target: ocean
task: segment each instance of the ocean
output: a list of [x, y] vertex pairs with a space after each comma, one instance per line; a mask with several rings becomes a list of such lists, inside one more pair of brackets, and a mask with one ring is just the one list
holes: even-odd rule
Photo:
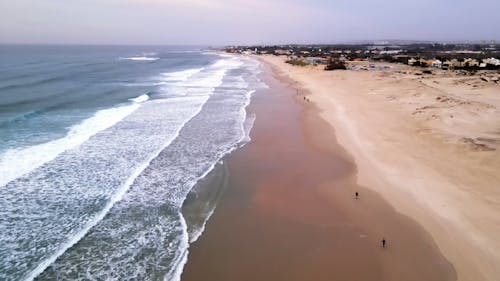
[[[223, 171], [223, 157], [249, 141], [249, 133], [256, 116], [247, 114], [246, 108], [254, 91], [267, 87], [259, 80], [260, 64], [253, 59], [233, 56], [193, 47], [97, 46], [28, 46], [4, 45], [0, 50], [0, 280], [179, 280], [187, 257], [189, 245], [198, 238], [215, 207], [214, 196], [204, 196], [196, 203], [203, 207], [183, 208], [187, 198], [197, 198], [195, 186], [218, 168]], [[186, 210], [197, 210], [186, 215]], [[220, 193], [216, 187], [212, 192]]]

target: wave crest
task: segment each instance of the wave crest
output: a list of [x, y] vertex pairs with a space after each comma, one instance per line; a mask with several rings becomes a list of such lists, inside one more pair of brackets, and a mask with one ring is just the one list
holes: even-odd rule
[[65, 137], [37, 145], [24, 148], [14, 149], [10, 149], [0, 155], [0, 171], [2, 171], [2, 177], [0, 177], [0, 187], [15, 179], [33, 170], [54, 159], [60, 154], [81, 144], [97, 133], [114, 125], [137, 109], [139, 106], [137, 103], [131, 105], [101, 110], [94, 114], [94, 116], [85, 120], [79, 124], [71, 127], [68, 133]]
[[158, 57], [153, 57], [139, 56], [137, 57], [121, 57], [118, 59], [122, 60], [139, 61], [155, 61], [161, 59]]

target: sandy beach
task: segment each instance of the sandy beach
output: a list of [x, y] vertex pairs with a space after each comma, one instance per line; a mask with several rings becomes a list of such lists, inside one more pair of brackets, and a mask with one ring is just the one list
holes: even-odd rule
[[[309, 91], [292, 76], [283, 72], [287, 68], [278, 61], [269, 61], [265, 66], [264, 80], [271, 89], [258, 91], [247, 111], [257, 116], [251, 135], [252, 141], [232, 154], [225, 160], [229, 174], [227, 188], [220, 201], [202, 236], [189, 249], [189, 257], [182, 276], [182, 280], [394, 280], [457, 280], [457, 274], [454, 266], [443, 253], [432, 234], [413, 218], [395, 208], [378, 187], [367, 185], [368, 175], [360, 180], [361, 171], [353, 154], [337, 141], [345, 141], [336, 125], [332, 126], [324, 116], [325, 112], [312, 102], [305, 101], [304, 96]], [[383, 237], [387, 239], [387, 247], [382, 249], [380, 241]], [[314, 94], [308, 94], [308, 98], [314, 100]], [[355, 192], [359, 192], [359, 199], [355, 199]]]
[[284, 57], [262, 56], [261, 60], [274, 66], [306, 90], [307, 98], [319, 108], [321, 118], [335, 128], [337, 140], [353, 158], [357, 168], [357, 183], [374, 191], [381, 196], [400, 213], [418, 222], [430, 235], [444, 255], [453, 265], [460, 280], [496, 280], [500, 274], [500, 192], [498, 188], [500, 183], [500, 86], [489, 79], [499, 73], [481, 73], [471, 76], [436, 70], [433, 74], [422, 74], [421, 70], [401, 65], [384, 65], [385, 70], [377, 71], [352, 70], [327, 72], [318, 67], [294, 67], [284, 63]]

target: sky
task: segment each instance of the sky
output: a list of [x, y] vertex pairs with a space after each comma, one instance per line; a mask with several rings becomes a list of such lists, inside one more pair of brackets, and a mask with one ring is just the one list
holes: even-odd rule
[[0, 43], [96, 44], [169, 45], [217, 45], [250, 44], [327, 43], [334, 43], [364, 40], [387, 40], [391, 39], [448, 41], [477, 40], [500, 40], [500, 0], [287, 0], [8, 0], [0, 0]]

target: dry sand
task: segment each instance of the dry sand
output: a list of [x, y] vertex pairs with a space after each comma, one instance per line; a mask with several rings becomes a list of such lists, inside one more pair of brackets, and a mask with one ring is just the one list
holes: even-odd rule
[[278, 68], [308, 91], [307, 96], [321, 111], [320, 116], [335, 128], [338, 141], [354, 158], [358, 171], [357, 182], [377, 192], [401, 213], [415, 220], [429, 232], [445, 256], [455, 267], [459, 280], [499, 280], [500, 270], [500, 87], [495, 81], [500, 74], [493, 73], [468, 76], [444, 71], [421, 75], [421, 71], [401, 65], [389, 65], [390, 69], [381, 71], [348, 70], [327, 72], [318, 67], [295, 67], [284, 63], [284, 57], [261, 56], [260, 59]]
[[[348, 153], [337, 143], [334, 129], [318, 116], [319, 110], [295, 94], [302, 92], [291, 83], [267, 74], [265, 82], [272, 88], [256, 93], [249, 108], [257, 117], [251, 134], [252, 140], [249, 144], [233, 153], [226, 162], [230, 173], [228, 187], [206, 227], [205, 233], [191, 246], [188, 262], [181, 277], [183, 281], [213, 280], [222, 281], [267, 281], [339, 280], [374, 281], [433, 281], [456, 280], [456, 273], [452, 265], [442, 254], [431, 236], [415, 221], [399, 213], [376, 192], [359, 186], [356, 182], [357, 169]], [[388, 243], [387, 248], [382, 248], [379, 241], [386, 236]], [[354, 191], [361, 193], [356, 201]]]

